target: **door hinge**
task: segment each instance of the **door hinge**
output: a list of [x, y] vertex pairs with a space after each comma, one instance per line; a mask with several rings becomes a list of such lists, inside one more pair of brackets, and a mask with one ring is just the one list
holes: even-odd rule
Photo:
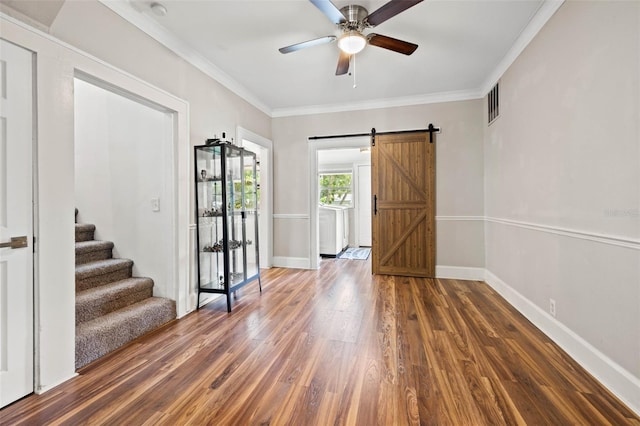
[[371, 145], [372, 147], [375, 146], [375, 140], [376, 132], [375, 128], [372, 128], [371, 131]]

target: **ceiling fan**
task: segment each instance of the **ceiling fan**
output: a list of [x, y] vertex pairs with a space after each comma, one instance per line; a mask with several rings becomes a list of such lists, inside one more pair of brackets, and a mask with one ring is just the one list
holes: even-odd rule
[[333, 23], [339, 27], [342, 33], [339, 37], [331, 35], [287, 46], [278, 50], [284, 54], [293, 52], [310, 47], [333, 42], [337, 40], [340, 51], [336, 72], [336, 76], [348, 73], [351, 56], [363, 50], [367, 44], [398, 52], [407, 55], [411, 55], [419, 45], [379, 34], [371, 33], [366, 35], [362, 34], [366, 29], [374, 27], [424, 0], [392, 0], [382, 6], [371, 14], [363, 7], [358, 5], [349, 5], [339, 9], [330, 0], [308, 0], [315, 6]]

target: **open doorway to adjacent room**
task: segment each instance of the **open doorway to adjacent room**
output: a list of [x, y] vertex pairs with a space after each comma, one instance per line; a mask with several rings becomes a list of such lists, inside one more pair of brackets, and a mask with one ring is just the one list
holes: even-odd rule
[[310, 142], [310, 183], [311, 257], [311, 268], [317, 268], [319, 256], [338, 256], [346, 250], [354, 250], [371, 247], [371, 158], [369, 149], [370, 137], [363, 137], [317, 140]]
[[273, 196], [272, 192], [273, 184], [273, 146], [272, 141], [245, 129], [238, 127], [237, 132], [237, 139], [242, 147], [256, 154], [257, 167], [258, 195], [258, 207], [259, 221], [258, 225], [259, 235], [259, 262], [261, 268], [270, 268], [272, 265], [273, 249], [272, 251], [273, 231]]

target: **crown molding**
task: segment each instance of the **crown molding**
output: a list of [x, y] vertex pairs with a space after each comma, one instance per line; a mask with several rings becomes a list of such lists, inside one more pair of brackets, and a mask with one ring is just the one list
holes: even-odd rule
[[484, 82], [479, 90], [483, 98], [498, 81], [544, 26], [547, 22], [563, 4], [566, 0], [545, 0], [542, 4], [506, 54], [495, 69], [489, 75]]
[[170, 32], [149, 17], [134, 8], [128, 0], [97, 0], [103, 5], [166, 47], [180, 57], [252, 105], [269, 116], [271, 116], [271, 109], [244, 86], [219, 68], [194, 49], [176, 37]]
[[316, 105], [288, 108], [274, 108], [272, 111], [272, 118], [307, 115], [353, 111], [376, 109], [409, 106], [438, 103], [469, 100], [476, 99], [481, 99], [484, 95], [478, 90], [465, 90], [461, 91], [454, 91], [404, 97], [370, 100], [358, 102], [333, 104]]
[[197, 68], [258, 109], [273, 118], [377, 109], [469, 100], [480, 99], [484, 97], [560, 7], [566, 0], [545, 0], [505, 56], [479, 87], [475, 89], [427, 94], [403, 97], [378, 99], [348, 103], [326, 104], [286, 108], [272, 108], [256, 97], [253, 93], [198, 52], [179, 39], [144, 13], [135, 9], [128, 0], [97, 0], [102, 4]]

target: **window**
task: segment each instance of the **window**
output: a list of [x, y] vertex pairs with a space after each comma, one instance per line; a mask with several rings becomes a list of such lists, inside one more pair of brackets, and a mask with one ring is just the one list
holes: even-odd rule
[[349, 207], [353, 207], [353, 197], [352, 172], [333, 172], [329, 173], [319, 173], [319, 184], [320, 204], [338, 206]]

